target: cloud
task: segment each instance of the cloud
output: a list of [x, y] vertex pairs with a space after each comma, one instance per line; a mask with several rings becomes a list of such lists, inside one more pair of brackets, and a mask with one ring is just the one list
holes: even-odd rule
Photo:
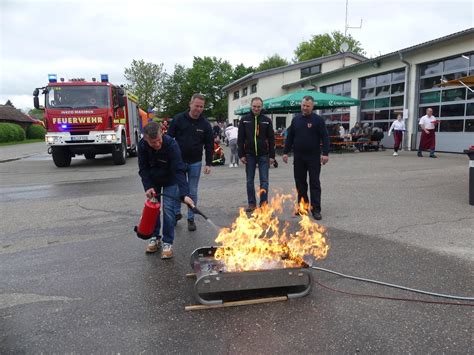
[[[213, 56], [227, 60], [233, 65], [241, 64], [256, 66], [267, 57], [276, 53], [290, 60], [294, 57], [293, 51], [301, 41], [310, 39], [312, 35], [340, 30], [344, 31], [345, 1], [266, 1], [262, 0], [218, 1], [121, 1], [23, 1], [3, 0], [1, 4], [2, 81], [1, 97], [16, 98], [22, 102], [35, 88], [46, 85], [48, 72], [65, 78], [80, 77], [86, 78], [97, 77], [102, 73], [108, 73], [112, 83], [125, 83], [123, 73], [135, 58], [163, 65], [171, 73], [176, 63], [190, 67], [195, 56]], [[350, 0], [348, 24], [357, 27], [363, 17], [362, 29], [350, 29], [349, 33], [362, 44], [368, 55], [376, 56], [430, 40], [471, 27], [473, 22], [471, 1], [389, 1], [380, 6], [378, 1]]]

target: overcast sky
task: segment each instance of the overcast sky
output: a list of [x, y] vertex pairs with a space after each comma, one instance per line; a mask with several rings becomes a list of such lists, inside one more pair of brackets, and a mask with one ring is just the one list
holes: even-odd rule
[[[279, 1], [253, 0], [186, 1], [182, 0], [166, 1], [117, 0], [111, 1], [61, 0], [37, 1], [0, 0], [1, 24], [1, 77], [0, 104], [10, 99], [17, 108], [32, 108], [32, 90], [47, 84], [47, 73], [55, 73], [64, 78], [82, 77], [89, 79], [108, 72], [110, 81], [117, 84], [124, 83], [123, 71], [135, 59], [142, 59], [148, 62], [163, 63], [167, 72], [172, 72], [176, 63], [190, 67], [194, 56], [215, 56], [229, 61], [233, 65], [242, 64], [256, 66], [267, 57], [276, 53], [290, 60], [294, 57], [293, 51], [301, 41], [308, 40], [314, 35], [338, 30], [345, 32], [345, 0]], [[348, 25], [356, 28], [363, 18], [362, 29], [349, 29], [349, 33], [362, 44], [368, 57], [374, 57], [473, 27], [474, 7], [472, 0], [401, 0], [393, 1], [371, 0], [349, 0]]]

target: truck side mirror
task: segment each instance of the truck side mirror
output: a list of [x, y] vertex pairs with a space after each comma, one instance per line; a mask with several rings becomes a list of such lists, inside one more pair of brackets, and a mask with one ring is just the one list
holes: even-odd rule
[[125, 93], [123, 89], [119, 87], [117, 91], [117, 95], [119, 108], [120, 107], [124, 107], [125, 105], [125, 99], [124, 97]]
[[36, 97], [35, 95], [33, 99], [34, 103], [34, 107], [37, 109], [40, 109], [39, 100], [39, 98], [36, 94]]
[[120, 95], [118, 95], [118, 103], [119, 107], [124, 107], [125, 105], [125, 100], [124, 96]]

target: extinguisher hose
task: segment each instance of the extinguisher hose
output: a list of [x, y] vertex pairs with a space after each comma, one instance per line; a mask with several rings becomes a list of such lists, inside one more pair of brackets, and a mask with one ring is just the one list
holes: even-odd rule
[[178, 201], [182, 203], [187, 205], [194, 213], [202, 216], [218, 233], [220, 230], [220, 228], [216, 225], [200, 210], [195, 206], [192, 206], [192, 207], [188, 205], [183, 201], [175, 196], [170, 195], [162, 193], [157, 193], [159, 194], [155, 194], [155, 196], [160, 196], [167, 197], [176, 201]]

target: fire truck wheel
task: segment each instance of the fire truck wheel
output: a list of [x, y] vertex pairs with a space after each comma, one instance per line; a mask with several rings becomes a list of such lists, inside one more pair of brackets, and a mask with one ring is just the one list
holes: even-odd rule
[[52, 147], [52, 153], [53, 161], [57, 167], [66, 167], [70, 166], [71, 162], [71, 155], [68, 150], [67, 148], [61, 147]]
[[127, 152], [126, 139], [125, 135], [122, 135], [122, 142], [121, 144], [116, 146], [112, 154], [113, 156], [113, 160], [115, 165], [124, 165], [126, 162]]
[[95, 159], [95, 153], [84, 153], [85, 158], [89, 160]]

